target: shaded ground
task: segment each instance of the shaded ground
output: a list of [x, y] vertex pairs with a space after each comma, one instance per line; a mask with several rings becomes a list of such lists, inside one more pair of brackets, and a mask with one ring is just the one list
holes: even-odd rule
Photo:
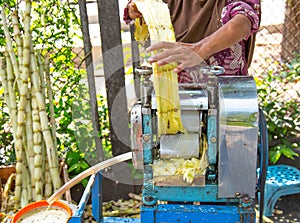
[[[288, 222], [291, 223], [300, 223], [300, 194], [295, 194], [293, 195], [289, 195], [281, 197], [278, 201], [276, 205], [275, 209], [282, 211], [282, 214], [273, 214], [273, 216], [269, 218], [274, 221], [274, 223]], [[283, 157], [279, 160], [278, 164], [287, 164], [293, 166], [294, 166], [299, 169], [300, 169], [300, 155], [293, 160]], [[295, 151], [299, 154], [300, 154], [300, 149], [300, 148]]]
[[275, 208], [283, 212], [282, 214], [273, 214], [273, 216], [268, 218], [274, 221], [274, 223], [288, 222], [291, 223], [300, 223], [300, 194], [295, 194], [297, 195], [292, 195], [284, 196], [278, 201]]

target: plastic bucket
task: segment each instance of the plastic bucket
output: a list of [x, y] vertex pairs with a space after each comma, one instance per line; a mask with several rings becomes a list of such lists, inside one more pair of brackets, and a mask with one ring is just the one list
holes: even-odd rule
[[[55, 201], [49, 208], [49, 204], [46, 200], [42, 200], [30, 204], [19, 210], [14, 216], [12, 220], [12, 223], [18, 223], [22, 221], [26, 222], [26, 219], [33, 218], [34, 218], [34, 220], [29, 222], [51, 223], [50, 222], [56, 223], [58, 222], [62, 223], [67, 222], [72, 215], [72, 211], [70, 207], [65, 202], [59, 201]], [[62, 219], [58, 220], [58, 215], [55, 215], [55, 214], [57, 210], [57, 214], [62, 213], [63, 221]], [[52, 221], [48, 218], [53, 218], [54, 220]], [[48, 217], [47, 218], [47, 213], [49, 213]], [[52, 217], [56, 217], [56, 221], [54, 218]]]

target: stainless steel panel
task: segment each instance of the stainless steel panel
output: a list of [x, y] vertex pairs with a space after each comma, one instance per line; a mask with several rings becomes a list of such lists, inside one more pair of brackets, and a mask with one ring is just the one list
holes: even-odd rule
[[135, 104], [132, 109], [130, 119], [131, 117], [131, 146], [133, 154], [133, 159], [132, 157], [133, 165], [138, 169], [144, 169], [144, 158], [143, 154], [142, 129], [142, 108], [141, 104]]
[[253, 198], [255, 197], [256, 177], [257, 146], [258, 134], [258, 106], [256, 86], [252, 77], [219, 77], [219, 130], [218, 134], [219, 148], [219, 166], [218, 170], [219, 174], [219, 189], [218, 196], [221, 198], [227, 198], [234, 197], [237, 195], [247, 195]]
[[160, 157], [163, 158], [178, 158], [176, 157], [184, 158], [199, 157], [199, 134], [197, 133], [184, 133], [186, 134], [166, 135], [162, 135], [160, 138]]
[[207, 110], [208, 108], [208, 102], [207, 91], [203, 89], [199, 88], [200, 89], [192, 89], [194, 90], [188, 89], [180, 89], [179, 92], [180, 102], [181, 110]]

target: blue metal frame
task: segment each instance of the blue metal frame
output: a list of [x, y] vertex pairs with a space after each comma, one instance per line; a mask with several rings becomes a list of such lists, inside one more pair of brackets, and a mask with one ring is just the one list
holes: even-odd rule
[[[96, 222], [107, 223], [119, 222], [128, 223], [142, 223], [151, 222], [155, 223], [162, 222], [180, 222], [184, 223], [197, 222], [209, 223], [213, 221], [215, 223], [224, 222], [224, 218], [229, 223], [234, 222], [253, 223], [255, 218], [255, 212], [250, 204], [249, 206], [243, 204], [237, 205], [237, 199], [219, 199], [220, 202], [229, 201], [233, 202], [233, 203], [209, 205], [173, 204], [162, 205], [144, 206], [141, 207], [141, 218], [130, 218], [108, 217], [103, 217], [102, 212], [102, 176], [100, 172], [97, 173], [92, 175], [80, 201], [77, 209], [69, 221], [69, 223], [84, 223], [84, 209], [87, 204], [91, 194], [92, 196], [92, 214]], [[217, 191], [216, 185], [206, 185], [206, 187], [200, 188], [198, 187], [194, 189], [190, 187], [185, 188], [167, 187], [161, 187], [160, 190], [156, 190], [160, 198], [168, 198], [175, 194], [180, 190], [182, 195], [187, 196], [184, 200], [189, 200], [194, 201], [198, 195], [204, 201], [211, 202], [213, 197], [216, 197]], [[204, 196], [203, 194], [208, 194]]]
[[92, 214], [94, 218], [97, 222], [101, 222], [99, 221], [103, 220], [102, 211], [102, 176], [101, 172], [98, 172], [97, 174], [96, 172], [94, 184], [92, 188]]
[[101, 223], [141, 223], [141, 222], [140, 218], [128, 218], [112, 217], [105, 217]]
[[170, 201], [185, 202], [198, 202], [196, 201], [203, 202], [233, 202], [238, 203], [238, 199], [234, 198], [218, 198], [218, 185], [216, 184], [206, 184], [205, 187], [189, 187], [169, 186], [171, 187], [163, 186], [154, 186], [152, 183], [152, 188], [147, 189], [147, 194], [148, 196], [152, 196], [155, 200]]
[[116, 223], [120, 222], [125, 223], [140, 223], [140, 219], [138, 218], [129, 218], [107, 217], [103, 217], [102, 212], [102, 177], [101, 172], [96, 173], [90, 177], [88, 184], [85, 189], [81, 199], [78, 205], [76, 210], [73, 214], [73, 216], [69, 219], [68, 223], [81, 223], [85, 222], [84, 219], [84, 211], [91, 195], [92, 207], [92, 215], [96, 222], [103, 223]]
[[152, 159], [152, 129], [151, 112], [150, 108], [143, 108], [142, 111], [143, 116], [142, 120], [143, 130], [143, 149], [144, 161], [144, 165], [146, 165], [151, 164], [153, 160]]
[[[68, 223], [80, 223], [84, 222], [84, 210], [87, 204], [91, 194], [92, 189], [94, 185], [96, 177], [97, 174], [99, 178], [102, 175], [99, 173], [96, 174], [93, 174], [90, 178], [88, 183], [85, 189], [81, 199], [78, 205], [76, 210], [73, 215], [69, 220]], [[99, 194], [100, 191], [99, 190], [97, 194]], [[102, 214], [102, 209], [101, 212]]]
[[208, 110], [207, 133], [207, 141], [209, 150], [208, 151], [208, 160], [209, 164], [216, 164], [217, 162], [217, 130], [218, 132], [217, 125], [217, 109], [210, 109]]
[[151, 222], [156, 223], [160, 222], [169, 223], [179, 222], [184, 223], [193, 223], [191, 222], [199, 223], [197, 222], [206, 223], [224, 223], [222, 222], [231, 223], [242, 222], [246, 223], [255, 222], [255, 212], [241, 209], [235, 205], [228, 205], [224, 206], [218, 205], [192, 205], [184, 204], [186, 205], [176, 204], [169, 204], [167, 205], [160, 205], [149, 207], [143, 206], [141, 209], [141, 222]]

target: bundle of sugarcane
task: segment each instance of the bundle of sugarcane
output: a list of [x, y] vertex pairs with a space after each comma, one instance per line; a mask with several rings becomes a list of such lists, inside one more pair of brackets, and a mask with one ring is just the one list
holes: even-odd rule
[[[4, 3], [1, 9], [1, 23], [6, 36], [5, 57], [1, 58], [0, 71], [1, 82], [5, 92], [5, 99], [7, 104], [12, 125], [15, 145], [16, 157], [15, 202], [15, 208], [17, 209], [26, 205], [30, 202], [50, 197], [53, 191], [61, 187], [61, 181], [59, 171], [58, 157], [55, 138], [51, 132], [49, 123], [54, 123], [54, 117], [50, 116], [53, 120], [49, 121], [48, 115], [46, 109], [46, 99], [42, 86], [45, 76], [50, 75], [44, 69], [41, 57], [37, 58], [37, 54], [34, 49], [30, 28], [31, 24], [31, 8], [32, 4], [31, 0], [26, 0], [24, 12], [17, 12], [18, 7], [12, 9]], [[53, 104], [51, 98], [48, 98], [50, 108]], [[21, 24], [19, 18], [24, 18]], [[47, 92], [51, 91], [49, 84]], [[13, 34], [9, 33], [12, 28]], [[8, 22], [10, 17], [12, 22]], [[8, 27], [10, 23], [12, 27]]]
[[[174, 64], [170, 64], [162, 66], [157, 66], [157, 64], [153, 62], [153, 79], [156, 98], [158, 121], [158, 135], [165, 134], [175, 134], [183, 131], [183, 128], [181, 120], [180, 104], [178, 90], [178, 83], [177, 74], [172, 70], [178, 65]], [[143, 18], [136, 19], [135, 24], [135, 37], [137, 41], [143, 42], [150, 36], [151, 42], [156, 41], [164, 41], [175, 42], [175, 36], [173, 26], [171, 22], [169, 10], [167, 4], [159, 0], [134, 0], [135, 3], [138, 9], [142, 14]]]

